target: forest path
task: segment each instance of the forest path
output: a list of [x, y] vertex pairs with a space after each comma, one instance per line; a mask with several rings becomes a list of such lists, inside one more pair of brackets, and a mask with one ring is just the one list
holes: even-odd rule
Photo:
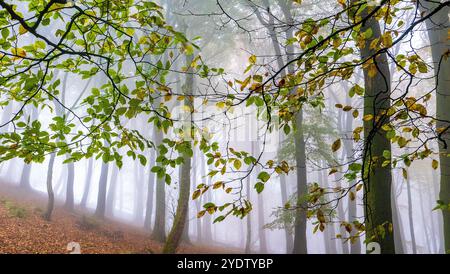
[[[68, 212], [57, 202], [50, 223], [42, 218], [42, 214], [46, 207], [46, 198], [43, 193], [32, 191], [25, 192], [16, 186], [0, 182], [0, 253], [69, 253], [67, 247], [70, 242], [80, 243], [81, 253], [102, 253], [144, 254], [159, 253], [162, 248], [162, 244], [151, 239], [149, 234], [142, 230], [116, 221], [106, 220], [98, 220], [91, 217], [92, 213], [86, 213], [77, 208], [75, 212]], [[178, 253], [238, 253], [238, 250], [202, 246], [198, 245], [187, 245], [183, 244], [178, 248]]]

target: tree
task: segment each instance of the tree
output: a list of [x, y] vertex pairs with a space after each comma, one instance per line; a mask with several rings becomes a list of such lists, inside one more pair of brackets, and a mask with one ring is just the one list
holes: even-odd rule
[[111, 167], [112, 171], [111, 176], [107, 192], [106, 203], [106, 207], [105, 212], [107, 215], [114, 216], [114, 211], [116, 198], [117, 188], [117, 183], [119, 172], [119, 170], [113, 166]]
[[[147, 185], [147, 195], [146, 206], [144, 222], [144, 227], [147, 231], [151, 231], [151, 225], [153, 209], [154, 198], [155, 180], [155, 173], [151, 172], [151, 170], [149, 170]], [[155, 152], [151, 150], [150, 160], [149, 158], [150, 163], [152, 163], [156, 162]]]
[[90, 158], [88, 162], [87, 173], [86, 173], [84, 189], [82, 197], [80, 204], [82, 207], [86, 207], [87, 202], [90, 191], [91, 183], [92, 179], [93, 167], [93, 158]]
[[450, 150], [449, 146], [450, 138], [449, 126], [450, 120], [450, 114], [447, 107], [450, 106], [450, 90], [449, 86], [450, 78], [450, 70], [448, 38], [449, 19], [448, 16], [450, 9], [448, 2], [446, 6], [439, 10], [437, 9], [443, 5], [439, 2], [427, 1], [418, 1], [418, 5], [424, 16], [429, 15], [429, 19], [425, 21], [430, 42], [436, 85], [436, 127], [439, 138], [440, 183], [439, 205], [444, 205], [442, 210], [445, 244], [445, 250], [447, 253], [450, 249], [450, 210], [448, 210], [450, 203], [450, 157], [448, 157]]
[[52, 182], [53, 178], [53, 167], [55, 159], [55, 154], [53, 153], [50, 158], [47, 171], [47, 184], [46, 182], [48, 196], [48, 200], [46, 212], [45, 213], [43, 218], [50, 222], [52, 214], [54, 206], [54, 195]]
[[[186, 76], [186, 81], [183, 88], [183, 93], [186, 96], [184, 102], [188, 112], [183, 119], [184, 121], [183, 133], [184, 140], [179, 145], [178, 150], [182, 159], [179, 184], [179, 194], [176, 211], [173, 223], [163, 249], [163, 253], [175, 253], [181, 239], [187, 220], [190, 193], [191, 167], [191, 158], [193, 155], [192, 145], [193, 131], [192, 119], [194, 108], [193, 94], [194, 82], [194, 75], [189, 73], [192, 70], [191, 65], [194, 59], [192, 55], [187, 55], [185, 61], [186, 67], [188, 67], [188, 73]], [[187, 25], [183, 22], [181, 28], [187, 29]]]
[[364, 136], [365, 140], [364, 151], [364, 172], [363, 177], [366, 194], [364, 203], [365, 207], [365, 216], [366, 238], [368, 243], [374, 241], [380, 244], [382, 253], [395, 253], [395, 247], [392, 229], [391, 188], [391, 169], [390, 165], [382, 166], [383, 153], [391, 153], [391, 146], [390, 141], [386, 136], [386, 132], [383, 128], [384, 124], [388, 123], [388, 117], [386, 113], [390, 106], [390, 101], [391, 83], [387, 55], [384, 53], [374, 57], [375, 52], [371, 47], [371, 43], [376, 39], [381, 39], [382, 35], [379, 23], [376, 18], [369, 17], [368, 6], [361, 12], [361, 16], [367, 18], [360, 31], [364, 33], [368, 30], [373, 34], [366, 38], [364, 43], [360, 49], [362, 61], [371, 59], [371, 65], [367, 68], [363, 69], [365, 93], [364, 102], [364, 117], [375, 117], [372, 119], [365, 119], [364, 124]]
[[[252, 220], [251, 215], [248, 215], [246, 219], [246, 237], [244, 253], [249, 254], [251, 253], [252, 235]], [[248, 200], [250, 201], [251, 197], [250, 178], [251, 177], [247, 177], [246, 183], [246, 187], [247, 199]]]
[[[164, 242], [166, 238], [166, 207], [165, 183], [163, 179], [161, 174], [157, 173], [156, 185], [155, 210], [155, 218], [152, 235], [152, 238], [160, 242]], [[163, 136], [161, 131], [155, 128], [155, 138], [154, 140], [155, 146], [159, 147], [162, 143]]]
[[106, 200], [107, 188], [108, 178], [109, 168], [109, 164], [105, 163], [102, 163], [101, 172], [98, 185], [99, 185], [98, 190], [97, 200], [97, 204], [95, 212], [95, 216], [102, 219], [105, 217], [106, 209]]

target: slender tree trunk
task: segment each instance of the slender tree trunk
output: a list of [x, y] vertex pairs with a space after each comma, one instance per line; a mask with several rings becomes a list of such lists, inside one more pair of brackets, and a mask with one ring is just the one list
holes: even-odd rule
[[119, 170], [117, 166], [111, 166], [112, 172], [108, 189], [107, 193], [106, 204], [106, 214], [112, 217], [114, 216], [114, 210], [115, 208], [117, 183]]
[[[432, 240], [430, 237], [428, 229], [428, 224], [432, 222], [431, 221], [430, 218], [428, 221], [425, 215], [424, 207], [423, 203], [424, 203], [422, 192], [419, 188], [419, 204], [422, 217], [422, 219], [424, 234], [426, 245], [427, 245], [428, 253], [432, 253], [432, 251], [431, 244]], [[430, 217], [432, 216], [430, 215], [429, 215]]]
[[[440, 191], [439, 200], [446, 205], [450, 205], [450, 156], [450, 128], [449, 130], [450, 113], [449, 109], [450, 103], [450, 62], [448, 56], [444, 58], [444, 54], [448, 54], [449, 48], [448, 36], [450, 7], [448, 5], [439, 11], [426, 21], [430, 42], [436, 82], [436, 115], [437, 119], [436, 128], [444, 131], [440, 133], [439, 144], [440, 178]], [[445, 244], [445, 249], [446, 253], [450, 253], [450, 210], [442, 210], [443, 220], [443, 228]], [[436, 8], [440, 3], [440, 1], [419, 1], [418, 5], [421, 9], [424, 16]]]
[[144, 215], [144, 192], [143, 173], [143, 169], [140, 163], [136, 161], [135, 170], [135, 207], [134, 211], [135, 217], [134, 215], [135, 220], [137, 223], [141, 223]]
[[[328, 223], [324, 231], [324, 237], [326, 253], [329, 254], [337, 254], [338, 252], [337, 253], [336, 241], [332, 240], [335, 238], [336, 230], [336, 228], [332, 218], [330, 215], [328, 222]], [[328, 180], [328, 177], [325, 170], [322, 170], [318, 172], [319, 185], [326, 189], [330, 188]]]
[[403, 254], [405, 253], [403, 244], [404, 238], [402, 236], [402, 225], [401, 216], [398, 211], [397, 198], [395, 195], [395, 191], [394, 185], [392, 186], [391, 199], [392, 206], [393, 222], [394, 235], [395, 245], [395, 250], [396, 254]]
[[89, 158], [88, 167], [85, 179], [85, 184], [82, 198], [80, 204], [84, 209], [86, 206], [90, 190], [92, 178], [93, 166], [93, 157]]
[[32, 164], [30, 163], [24, 163], [20, 180], [20, 187], [24, 189], [31, 189], [30, 180], [30, 176]]
[[[301, 254], [307, 253], [306, 234], [306, 204], [302, 200], [306, 194], [307, 190], [306, 161], [306, 157], [304, 139], [302, 129], [303, 115], [301, 109], [296, 115], [294, 126], [297, 130], [294, 132], [297, 170], [297, 205], [298, 209], [296, 213], [294, 233], [293, 253], [297, 253]], [[268, 21], [266, 24], [259, 11], [257, 6], [253, 6], [255, 13], [262, 24], [265, 25], [268, 30], [271, 37], [275, 53], [278, 56], [282, 56], [281, 50], [275, 29], [274, 18], [270, 13], [268, 16]], [[292, 1], [288, 1], [278, 0], [277, 2], [281, 9], [284, 15], [284, 21], [287, 26], [285, 32], [287, 41], [293, 37], [293, 27], [294, 21], [291, 12]], [[287, 62], [291, 61], [294, 53], [294, 49], [292, 45], [287, 45], [285, 50], [287, 58]], [[294, 74], [294, 69], [291, 64], [288, 68], [289, 74]], [[278, 58], [278, 65], [280, 68], [284, 67], [282, 59]], [[270, 5], [268, 0], [264, 0], [263, 3], [268, 10]], [[281, 77], [286, 76], [282, 72]]]
[[294, 245], [293, 254], [307, 254], [306, 226], [307, 222], [306, 214], [307, 210], [307, 206], [305, 198], [307, 193], [307, 178], [305, 145], [302, 126], [303, 115], [301, 110], [296, 115], [294, 137], [295, 143], [295, 147], [297, 178], [297, 208], [295, 217], [294, 240]]
[[183, 234], [184, 228], [187, 222], [187, 219], [190, 189], [190, 179], [191, 159], [189, 155], [184, 154], [183, 156], [184, 160], [181, 166], [181, 172], [182, 176], [180, 180], [179, 194], [176, 213], [174, 219], [173, 225], [163, 249], [163, 253], [175, 253]]
[[[444, 250], [445, 250], [444, 245], [445, 244], [443, 230], [443, 221], [441, 212], [437, 211], [433, 211], [433, 215], [437, 214], [436, 215], [437, 221], [437, 235], [438, 248], [437, 253], [441, 254], [445, 253]], [[440, 183], [439, 179], [439, 175], [438, 172], [433, 170], [432, 173], [432, 180], [433, 192], [434, 196], [433, 203], [439, 198], [439, 194], [438, 187]], [[433, 206], [434, 208], [434, 203]]]
[[[429, 214], [430, 222], [430, 236], [432, 243], [433, 249], [429, 251], [431, 252], [429, 253], [435, 253], [435, 254], [439, 252], [439, 248], [438, 239], [439, 235], [437, 230], [436, 229], [436, 223], [434, 211], [430, 211], [434, 206], [434, 199], [432, 190], [434, 190], [434, 183], [433, 179], [432, 179], [430, 180], [429, 181], [429, 186], [425, 187], [426, 195], [425, 194], [426, 199], [427, 211], [432, 214]], [[433, 170], [431, 170], [429, 177], [433, 178]]]
[[414, 227], [413, 214], [412, 206], [411, 187], [411, 183], [409, 179], [408, 179], [406, 183], [407, 187], [408, 205], [408, 212], [409, 226], [410, 234], [412, 245], [412, 253], [415, 254], [417, 253], [417, 247], [415, 237]]
[[[156, 182], [156, 192], [155, 215], [155, 222], [153, 228], [152, 238], [157, 241], [164, 242], [166, 238], [165, 225], [166, 227], [166, 207], [165, 186], [166, 184], [162, 178], [157, 177]], [[158, 146], [162, 143], [163, 137], [163, 133], [159, 129], [155, 129], [155, 145]]]
[[54, 207], [54, 196], [52, 183], [53, 175], [53, 169], [55, 158], [55, 153], [52, 153], [50, 157], [50, 158], [47, 171], [47, 190], [48, 198], [47, 207], [46, 211], [44, 215], [44, 219], [50, 221]]
[[[266, 235], [264, 227], [265, 223], [264, 218], [264, 196], [263, 192], [257, 195], [258, 215], [258, 229], [259, 251], [261, 253], [267, 253], [267, 242]], [[252, 154], [256, 157], [261, 154], [259, 141], [252, 141]], [[260, 170], [258, 166], [255, 169], [257, 175], [260, 171]]]
[[[390, 141], [386, 136], [386, 132], [380, 127], [389, 121], [387, 116], [381, 114], [390, 107], [390, 77], [389, 66], [386, 53], [382, 53], [373, 59], [376, 72], [376, 75], [369, 75], [369, 68], [363, 68], [365, 86], [364, 109], [364, 116], [371, 115], [376, 118], [370, 120], [364, 121], [364, 136], [365, 140], [364, 153], [364, 165], [363, 176], [365, 196], [364, 199], [366, 238], [366, 243], [375, 242], [380, 243], [381, 253], [395, 253], [394, 237], [391, 230], [392, 224], [391, 191], [391, 186], [392, 178], [390, 165], [382, 167], [383, 151], [391, 151]], [[369, 18], [361, 28], [361, 33], [364, 33], [367, 29], [371, 29], [373, 34], [371, 38], [365, 40], [365, 44], [361, 51], [361, 59], [364, 60], [371, 58], [376, 51], [370, 48], [370, 43], [375, 39], [381, 39], [381, 32], [379, 23], [375, 17]], [[360, 13], [361, 18], [367, 17], [368, 13], [367, 8]]]
[[[361, 254], [361, 242], [359, 237], [355, 237], [357, 231], [352, 230], [349, 235], [354, 237], [348, 242], [350, 242], [350, 254]], [[351, 136], [347, 136], [343, 141], [344, 150], [348, 161], [354, 160], [354, 155], [353, 141]], [[357, 212], [357, 199], [354, 200], [348, 199], [348, 220], [351, 224], [358, 219]], [[347, 113], [345, 117], [345, 128], [344, 130], [346, 134], [351, 134], [352, 131], [353, 117], [351, 113]], [[355, 185], [355, 181], [353, 180], [349, 182], [349, 186]], [[347, 105], [351, 105], [351, 101], [349, 97], [347, 100]]]
[[66, 193], [66, 199], [64, 207], [69, 211], [73, 211], [74, 207], [74, 177], [75, 173], [74, 168], [74, 163], [68, 163], [67, 166], [68, 172], [67, 176]]
[[[343, 219], [345, 222], [346, 218], [343, 206], [343, 201], [339, 201], [338, 205], [337, 206], [338, 219], [342, 221]], [[346, 241], [340, 240], [340, 244], [342, 249], [342, 253], [345, 254], [349, 254], [349, 249], [348, 242]], [[341, 188], [340, 180], [343, 178], [339, 178], [335, 172], [335, 175], [336, 187]], [[345, 235], [346, 231], [344, 227], [343, 226], [339, 226], [339, 232], [341, 235]], [[326, 174], [323, 174], [326, 171], [322, 171], [322, 176], [324, 177], [325, 182], [328, 182], [326, 178]], [[334, 223], [332, 223], [333, 229], [333, 233], [335, 230]], [[330, 236], [335, 237], [335, 234]], [[327, 187], [329, 187], [329, 184], [327, 183]]]
[[[307, 210], [307, 205], [305, 199], [307, 192], [307, 179], [305, 141], [304, 142], [303, 123], [303, 113], [301, 108], [295, 115], [294, 126], [294, 136], [295, 152], [297, 181], [297, 208], [295, 217], [294, 238], [294, 243], [293, 254], [307, 254], [306, 224], [307, 222], [306, 216]], [[294, 21], [291, 13], [292, 3], [291, 1], [278, 0], [278, 3], [284, 15], [286, 23], [290, 24], [287, 26], [285, 31], [287, 41], [293, 37], [293, 23]], [[291, 61], [294, 55], [294, 49], [292, 45], [288, 45], [286, 48], [287, 62]], [[295, 74], [294, 68], [291, 64], [288, 68], [289, 74]]]
[[[248, 214], [246, 217], [246, 231], [247, 229], [245, 248], [245, 252], [246, 254], [250, 254], [251, 252], [252, 232], [252, 227], [251, 214]], [[247, 179], [246, 186], [247, 200], [250, 201], [251, 201], [251, 195], [250, 180], [250, 176], [248, 176]]]
[[[281, 198], [283, 208], [284, 206], [288, 201], [288, 196], [286, 184], [287, 184], [286, 175], [280, 175], [280, 182]], [[293, 238], [287, 226], [289, 225], [286, 221], [284, 225], [285, 226], [284, 230], [286, 246], [286, 254], [288, 254], [292, 252], [293, 248]]]
[[105, 217], [106, 203], [106, 197], [108, 177], [109, 168], [109, 164], [103, 162], [102, 164], [101, 173], [99, 181], [99, 185], [97, 201], [97, 205], [95, 213], [95, 216], [102, 219]]
[[148, 178], [147, 194], [146, 207], [145, 217], [144, 222], [144, 226], [145, 230], [150, 231], [151, 229], [151, 223], [153, 207], [153, 200], [155, 185], [155, 173], [154, 173], [150, 171], [152, 166], [156, 164], [155, 160], [156, 160], [155, 154], [156, 152], [152, 149], [150, 153], [150, 168]]
[[[163, 253], [175, 253], [181, 239], [185, 225], [186, 225], [189, 206], [190, 191], [191, 157], [187, 151], [188, 150], [192, 150], [192, 140], [193, 135], [192, 128], [193, 108], [194, 109], [192, 97], [194, 85], [194, 78], [193, 74], [188, 72], [192, 72], [191, 64], [193, 60], [193, 55], [186, 55], [186, 66], [189, 68], [186, 77], [186, 81], [183, 92], [186, 96], [184, 101], [186, 106], [190, 107], [190, 112], [185, 119], [186, 125], [184, 129], [185, 133], [185, 139], [183, 144], [185, 149], [181, 155], [183, 158], [183, 162], [181, 165], [181, 174], [179, 190], [179, 194], [176, 213], [174, 219], [173, 225], [163, 249]], [[187, 30], [187, 26], [183, 21], [181, 29]]]

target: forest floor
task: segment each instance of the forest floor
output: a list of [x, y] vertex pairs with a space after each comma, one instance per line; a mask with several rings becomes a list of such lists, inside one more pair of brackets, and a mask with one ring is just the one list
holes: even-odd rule
[[[29, 191], [25, 192], [18, 187], [0, 182], [0, 253], [69, 253], [67, 247], [70, 242], [80, 243], [81, 253], [110, 254], [114, 253], [131, 254], [142, 254], [161, 253], [162, 244], [151, 239], [150, 234], [141, 229], [115, 221], [94, 219], [91, 213], [86, 213], [77, 208], [74, 213], [66, 210], [61, 204], [57, 202], [50, 222], [43, 219], [42, 215], [46, 207], [46, 197], [44, 193]], [[202, 245], [181, 244], [176, 253], [237, 253], [240, 251], [227, 248], [202, 246]]]

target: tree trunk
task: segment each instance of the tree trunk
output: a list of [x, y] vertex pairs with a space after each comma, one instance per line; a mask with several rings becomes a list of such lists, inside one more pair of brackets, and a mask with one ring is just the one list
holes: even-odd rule
[[55, 153], [52, 153], [49, 161], [47, 173], [47, 189], [48, 199], [46, 213], [45, 211], [44, 218], [48, 221], [50, 221], [54, 207], [54, 195], [52, 183], [53, 175], [53, 169], [55, 158]]
[[297, 179], [297, 206], [295, 218], [294, 239], [294, 245], [293, 254], [306, 254], [307, 252], [306, 225], [307, 223], [306, 212], [307, 214], [307, 204], [305, 198], [307, 191], [307, 178], [305, 145], [302, 126], [303, 114], [301, 110], [296, 114], [294, 137], [295, 143], [295, 148]]
[[[366, 237], [366, 243], [375, 242], [380, 243], [381, 253], [395, 253], [394, 237], [391, 230], [392, 224], [391, 191], [391, 184], [392, 178], [390, 165], [382, 167], [383, 151], [391, 152], [391, 146], [390, 141], [386, 136], [386, 132], [381, 128], [383, 124], [388, 123], [388, 117], [380, 113], [387, 111], [390, 106], [390, 74], [386, 53], [382, 53], [374, 59], [373, 59], [376, 71], [375, 75], [369, 75], [369, 68], [363, 68], [365, 88], [364, 107], [364, 116], [371, 115], [376, 118], [370, 120], [364, 121], [364, 163], [363, 176], [365, 196], [364, 201]], [[375, 52], [370, 47], [370, 43], [375, 39], [381, 39], [381, 32], [379, 22], [374, 18], [369, 18], [361, 28], [361, 33], [364, 33], [367, 29], [371, 29], [373, 34], [371, 38], [365, 40], [365, 44], [361, 51], [361, 59], [364, 60], [370, 59]], [[363, 18], [367, 17], [368, 12], [367, 8], [359, 15]]]
[[[156, 180], [156, 189], [155, 218], [155, 222], [153, 228], [152, 238], [157, 241], [164, 242], [166, 238], [166, 234], [165, 229], [166, 224], [165, 220], [166, 216], [166, 209], [165, 186], [166, 184], [163, 179], [158, 177]], [[163, 135], [160, 129], [155, 129], [155, 145], [158, 146], [162, 143]]]
[[[193, 182], [199, 181], [205, 174], [205, 165], [204, 158], [200, 155], [197, 160], [200, 165], [200, 176], [196, 178], [196, 172], [193, 172]], [[197, 240], [198, 242], [202, 242], [203, 238], [202, 223], [203, 218], [196, 218], [197, 236]], [[198, 213], [201, 210], [202, 206], [203, 198], [201, 195], [196, 202], [196, 208]], [[195, 187], [196, 183], [193, 183], [193, 187]]]
[[134, 214], [135, 214], [134, 218], [136, 223], [141, 223], [144, 215], [144, 195], [143, 197], [144, 192], [143, 173], [143, 169], [140, 163], [136, 161], [135, 170], [135, 200], [134, 198], [135, 203]]
[[[352, 136], [346, 136], [343, 141], [343, 144], [347, 161], [354, 160], [354, 152]], [[357, 200], [348, 199], [348, 222], [352, 223], [357, 220]], [[361, 254], [361, 244], [360, 237], [354, 237], [350, 242], [350, 254]], [[347, 134], [351, 134], [352, 130], [353, 118], [352, 114], [349, 111], [345, 116], [345, 127], [343, 131]], [[351, 236], [355, 236], [357, 232], [353, 229], [350, 233]], [[349, 186], [353, 186], [355, 184], [355, 180], [349, 181]], [[347, 105], [351, 105], [351, 100], [349, 96], [347, 99]]]
[[[430, 42], [436, 82], [436, 116], [437, 118], [436, 129], [446, 129], [440, 134], [439, 147], [440, 173], [440, 191], [439, 200], [446, 205], [450, 205], [450, 156], [450, 132], [449, 128], [450, 114], [449, 108], [450, 104], [450, 62], [448, 56], [444, 59], [444, 54], [448, 53], [449, 48], [448, 37], [449, 20], [448, 15], [450, 11], [449, 5], [439, 11], [426, 21]], [[446, 253], [450, 253], [450, 210], [442, 210], [443, 220], [443, 228], [445, 244], [445, 249]], [[422, 10], [424, 16], [437, 7], [441, 3], [438, 1], [420, 1], [419, 4]]]
[[[192, 73], [192, 69], [191, 65], [193, 60], [193, 55], [186, 55], [186, 66], [189, 68], [186, 77], [186, 82], [183, 89], [183, 93], [186, 96], [184, 102], [190, 109], [190, 113], [186, 115], [184, 121], [186, 126], [184, 128], [185, 140], [182, 142], [186, 149], [180, 154], [183, 158], [183, 162], [181, 165], [181, 175], [179, 189], [179, 194], [176, 212], [174, 219], [173, 225], [163, 249], [163, 253], [175, 253], [183, 234], [184, 228], [188, 220], [187, 218], [189, 206], [190, 191], [191, 157], [187, 151], [188, 150], [193, 150], [192, 146], [193, 128], [192, 120], [194, 107], [193, 102], [191, 97], [193, 93], [194, 83], [194, 77]], [[187, 30], [187, 26], [183, 21], [181, 29]]]
[[[336, 231], [335, 225], [332, 218], [330, 217], [329, 219], [323, 235], [325, 243], [326, 254], [338, 254], [337, 250], [336, 243], [337, 242], [332, 239], [335, 237]], [[322, 170], [318, 172], [319, 186], [324, 187], [326, 189], [330, 188], [330, 186], [328, 182], [328, 178], [327, 174], [325, 170]]]
[[31, 189], [30, 180], [30, 176], [32, 164], [24, 163], [24, 164], [20, 180], [20, 187], [24, 189]]
[[89, 157], [88, 167], [85, 179], [85, 185], [83, 195], [81, 200], [80, 205], [85, 208], [86, 206], [90, 190], [91, 183], [92, 179], [93, 165], [93, 157], [91, 157], [90, 159]]
[[[428, 253], [432, 253], [432, 249], [431, 246], [432, 240], [430, 237], [428, 229], [428, 224], [432, 222], [431, 221], [429, 218], [428, 221], [426, 216], [425, 216], [423, 194], [422, 196], [422, 192], [419, 188], [419, 204], [422, 217], [422, 219], [424, 234], [426, 245], [427, 245]], [[429, 215], [430, 217], [432, 216], [430, 215]]]
[[66, 199], [64, 207], [69, 211], [73, 211], [74, 207], [74, 177], [75, 173], [74, 168], [74, 163], [68, 163], [67, 166], [68, 172], [67, 176], [66, 193]]
[[[433, 214], [437, 214], [437, 238], [438, 246], [437, 253], [441, 254], [445, 253], [444, 248], [445, 241], [444, 240], [443, 225], [443, 221], [441, 212], [437, 211], [433, 211]], [[438, 173], [438, 171], [436, 171], [432, 170], [432, 180], [433, 192], [434, 196], [433, 203], [438, 199], [439, 195], [438, 187], [440, 183]], [[433, 206], [434, 208], [434, 203]]]
[[173, 225], [163, 249], [163, 253], [175, 253], [183, 234], [184, 229], [187, 222], [187, 218], [190, 192], [190, 182], [191, 160], [190, 156], [184, 153], [183, 158], [184, 160], [181, 166], [181, 176], [179, 188], [179, 194], [176, 213], [174, 219]]
[[[257, 195], [258, 223], [258, 229], [259, 249], [259, 253], [267, 253], [267, 242], [266, 235], [264, 227], [265, 223], [264, 218], [264, 196], [263, 192], [262, 192]], [[259, 147], [260, 145], [259, 141], [252, 141], [252, 153], [254, 157], [258, 158], [261, 152]], [[260, 170], [259, 166], [256, 166], [255, 169], [256, 174], [259, 174]], [[259, 134], [257, 130], [257, 135]]]
[[[251, 214], [248, 214], [246, 217], [247, 221], [246, 223], [247, 231], [245, 249], [245, 253], [250, 255], [251, 251], [252, 233], [252, 229]], [[251, 196], [250, 179], [250, 175], [249, 177], [248, 175], [246, 184], [247, 200], [250, 201], [251, 201]]]
[[150, 153], [150, 164], [148, 179], [147, 193], [146, 208], [144, 223], [144, 226], [145, 230], [150, 231], [151, 229], [151, 220], [153, 208], [153, 200], [155, 185], [155, 173], [154, 173], [150, 171], [152, 166], [156, 164], [155, 160], [156, 160], [155, 154], [156, 152], [152, 149]]
[[106, 203], [107, 182], [109, 169], [109, 164], [103, 162], [102, 164], [101, 173], [99, 181], [99, 185], [97, 201], [97, 205], [95, 213], [95, 216], [102, 219], [105, 217]]
[[409, 179], [408, 178], [406, 183], [407, 187], [408, 205], [408, 212], [409, 226], [410, 234], [412, 245], [412, 253], [415, 254], [417, 253], [417, 247], [415, 237], [414, 227], [413, 216], [412, 206], [411, 187], [411, 183]]
[[[430, 185], [425, 188], [426, 193], [425, 197], [427, 207], [428, 207], [427, 211], [428, 211], [432, 214], [429, 214], [430, 222], [430, 237], [432, 241], [432, 245], [433, 247], [432, 251], [429, 252], [431, 253], [435, 253], [435, 254], [439, 252], [439, 245], [438, 241], [439, 235], [438, 231], [436, 229], [435, 211], [430, 211], [430, 209], [434, 207], [434, 197], [432, 193], [433, 193], [434, 187], [434, 181], [435, 180], [431, 179], [428, 184]], [[433, 178], [433, 170], [432, 168], [428, 178]]]
[[[294, 127], [298, 129], [294, 132], [296, 156], [297, 170], [297, 203], [298, 209], [296, 213], [294, 234], [293, 253], [307, 253], [306, 234], [306, 204], [300, 200], [305, 198], [304, 197], [307, 191], [306, 158], [304, 139], [302, 129], [302, 123], [303, 117], [302, 110], [299, 110], [295, 117]], [[282, 56], [278, 38], [275, 29], [274, 18], [270, 13], [268, 16], [268, 21], [266, 24], [259, 11], [258, 7], [254, 4], [253, 9], [259, 20], [267, 29], [270, 35], [276, 56]], [[278, 3], [284, 15], [284, 21], [287, 26], [285, 32], [287, 41], [293, 37], [293, 27], [294, 21], [291, 12], [291, 8], [292, 2], [288, 2], [277, 0]], [[287, 58], [287, 62], [291, 61], [294, 53], [294, 49], [292, 45], [287, 45], [285, 51]], [[277, 58], [278, 66], [280, 68], [285, 67], [281, 58]], [[268, 10], [270, 5], [269, 0], [264, 0], [263, 3]], [[288, 68], [288, 72], [293, 75], [294, 69], [291, 64]], [[285, 73], [284, 72], [279, 76], [284, 77]]]
[[[288, 201], [288, 196], [286, 184], [287, 184], [286, 175], [280, 175], [280, 184], [281, 198], [283, 208], [284, 206]], [[286, 254], [288, 254], [292, 252], [293, 248], [293, 239], [292, 235], [287, 227], [289, 225], [286, 221], [284, 225], [285, 227], [284, 232], [285, 236], [286, 248]]]
[[395, 250], [396, 254], [403, 254], [405, 253], [404, 244], [403, 245], [404, 240], [402, 236], [402, 225], [401, 216], [398, 211], [397, 200], [395, 193], [394, 189], [395, 191], [394, 185], [392, 185], [391, 200], [392, 205], [393, 223], [394, 234], [395, 246]]
[[115, 166], [111, 166], [112, 172], [108, 189], [107, 193], [106, 204], [106, 214], [112, 217], [114, 216], [115, 203], [116, 197], [116, 192], [118, 176], [119, 169]]

